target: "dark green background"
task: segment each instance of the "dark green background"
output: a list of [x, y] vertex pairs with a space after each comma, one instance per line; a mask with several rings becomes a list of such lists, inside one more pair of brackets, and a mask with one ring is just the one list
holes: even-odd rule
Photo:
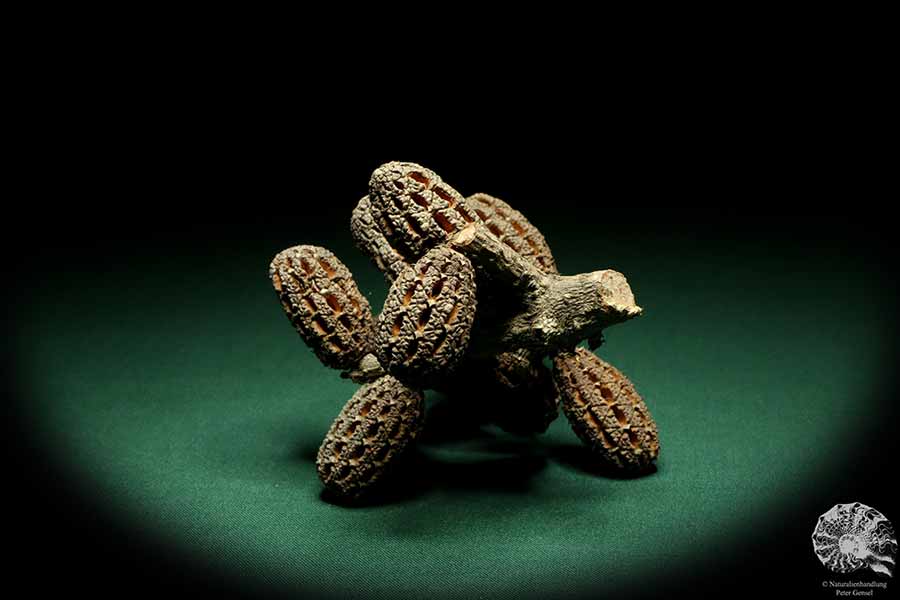
[[[530, 43], [531, 54], [489, 37], [471, 45], [479, 61], [465, 61], [450, 37], [362, 36], [364, 51], [344, 54], [314, 38], [285, 52], [277, 33], [258, 46], [245, 28], [221, 28], [228, 43], [210, 43], [199, 34], [142, 36], [132, 22], [104, 37], [68, 21], [61, 44], [25, 44], [16, 56], [29, 77], [11, 88], [9, 184], [4, 235], [8, 391], [3, 514], [10, 529], [4, 565], [10, 587], [49, 597], [133, 598], [314, 595], [351, 589], [356, 595], [459, 596], [585, 597], [650, 595], [815, 594], [830, 575], [813, 556], [809, 537], [817, 516], [838, 502], [863, 501], [897, 521], [900, 509], [890, 483], [896, 468], [896, 226], [889, 209], [896, 160], [889, 151], [894, 110], [881, 57], [887, 39], [866, 27], [864, 44], [824, 29], [823, 40], [728, 36], [655, 45], [639, 35], [619, 43], [575, 35], [568, 44]], [[610, 330], [603, 355], [633, 378], [660, 426], [662, 450], [658, 473], [627, 482], [590, 472], [577, 440], [562, 420], [536, 441], [463, 430], [450, 416], [452, 406], [430, 398], [431, 433], [401, 472], [405, 485], [379, 505], [353, 511], [321, 502], [311, 454], [353, 387], [316, 363], [283, 317], [265, 277], [272, 254], [296, 242], [325, 244], [347, 261], [377, 305], [385, 287], [372, 267], [348, 245], [347, 219], [375, 166], [397, 159], [421, 162], [465, 194], [487, 191], [519, 207], [547, 234], [564, 272], [613, 266], [626, 273], [647, 316]], [[434, 61], [427, 47], [453, 48], [453, 61]]]
[[[764, 222], [739, 228], [690, 222], [605, 221], [587, 207], [580, 219], [545, 206], [529, 207], [532, 220], [545, 231], [563, 274], [610, 267], [625, 273], [646, 316], [608, 330], [600, 355], [632, 377], [659, 425], [662, 452], [655, 474], [624, 480], [596, 471], [562, 415], [544, 436], [520, 439], [491, 428], [465, 428], [450, 399], [429, 395], [429, 432], [396, 474], [396, 491], [363, 508], [348, 509], [322, 501], [314, 464], [318, 443], [355, 386], [319, 364], [289, 325], [266, 279], [267, 262], [281, 248], [302, 242], [328, 245], [351, 269], [377, 311], [387, 290], [380, 273], [351, 245], [346, 223], [352, 201], [320, 214], [311, 211], [289, 224], [201, 225], [189, 235], [143, 233], [140, 244], [126, 236], [41, 253], [21, 300], [16, 329], [16, 364], [27, 440], [66, 485], [62, 498], [80, 498], [82, 512], [113, 530], [100, 555], [112, 547], [127, 553], [149, 547], [179, 568], [239, 589], [391, 597], [495, 597], [664, 593], [690, 581], [739, 580], [789, 566], [812, 591], [827, 574], [816, 562], [808, 539], [818, 515], [836, 503], [867, 500], [896, 520], [889, 508], [854, 494], [853, 475], [872, 493], [872, 456], [880, 456], [890, 410], [895, 331], [893, 281], [861, 228], [841, 239], [839, 225]], [[85, 541], [103, 535], [86, 527]]]

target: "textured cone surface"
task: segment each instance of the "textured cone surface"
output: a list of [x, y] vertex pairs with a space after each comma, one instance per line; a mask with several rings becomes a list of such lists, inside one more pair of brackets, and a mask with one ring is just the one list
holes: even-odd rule
[[408, 387], [388, 374], [374, 382], [361, 387], [346, 404], [328, 432], [318, 452], [317, 467], [319, 478], [330, 492], [342, 498], [355, 498], [375, 484], [384, 474], [392, 463], [417, 436], [423, 423], [424, 399], [422, 392]]
[[374, 336], [374, 322], [368, 302], [360, 292], [349, 270], [329, 251], [320, 247], [303, 245], [290, 248], [279, 253], [270, 264], [269, 275], [284, 310], [294, 327], [323, 364], [332, 368], [347, 369], [354, 367], [364, 355], [372, 351]]
[[577, 436], [596, 454], [615, 467], [626, 470], [643, 470], [658, 456], [659, 448], [657, 428], [644, 402], [635, 390], [633, 384], [619, 371], [584, 348], [577, 348], [574, 353], [561, 354], [554, 359], [554, 378], [561, 395], [563, 410]]
[[441, 180], [435, 172], [414, 163], [392, 162], [381, 166], [373, 172], [369, 185], [369, 196], [372, 218], [391, 247], [395, 249], [409, 262], [413, 262], [424, 255], [427, 251], [443, 243], [452, 235], [479, 219], [459, 193]]
[[483, 193], [479, 193], [470, 196], [466, 199], [468, 205], [475, 213], [489, 230], [505, 244], [522, 256], [531, 260], [542, 271], [549, 274], [558, 273], [557, 268], [549, 246], [540, 231], [534, 226], [519, 212], [500, 199]]
[[372, 214], [372, 209], [369, 197], [365, 196], [357, 205], [352, 214], [351, 221], [351, 232], [357, 247], [373, 261], [376, 266], [385, 276], [389, 283], [396, 279], [399, 275], [410, 263], [400, 252], [391, 245], [377, 224]]
[[429, 252], [414, 265], [406, 269], [392, 285], [377, 323], [376, 353], [383, 367], [395, 377], [413, 385], [431, 387], [447, 375], [457, 365], [467, 347], [476, 309], [476, 287], [472, 265], [464, 256], [446, 247], [440, 247]]

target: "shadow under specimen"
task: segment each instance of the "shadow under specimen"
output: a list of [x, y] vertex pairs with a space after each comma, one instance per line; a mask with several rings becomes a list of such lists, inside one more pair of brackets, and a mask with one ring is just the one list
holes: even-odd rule
[[[537, 435], [516, 435], [503, 432], [487, 423], [483, 416], [472, 410], [472, 402], [439, 395], [427, 411], [425, 424], [415, 446], [403, 454], [375, 487], [363, 498], [353, 501], [338, 498], [324, 490], [320, 494], [321, 500], [341, 506], [368, 507], [400, 503], [411, 500], [433, 491], [469, 493], [480, 490], [495, 493], [528, 493], [536, 476], [552, 461], [588, 475], [614, 479], [627, 479], [646, 476], [656, 472], [656, 466], [640, 473], [624, 474], [599, 462], [587, 447], [579, 444], [549, 444]], [[300, 460], [315, 464], [317, 449], [306, 442], [293, 455]]]

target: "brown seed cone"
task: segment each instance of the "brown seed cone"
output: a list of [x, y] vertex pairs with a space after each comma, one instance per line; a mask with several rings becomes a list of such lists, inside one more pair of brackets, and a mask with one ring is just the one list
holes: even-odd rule
[[329, 251], [321, 247], [302, 245], [283, 250], [273, 259], [269, 268], [269, 276], [289, 319], [306, 343], [326, 366], [338, 369], [349, 369], [355, 367], [363, 356], [372, 351], [374, 338], [374, 321], [368, 301], [360, 292], [349, 270]]
[[414, 163], [392, 162], [381, 166], [373, 172], [369, 185], [369, 195], [372, 218], [390, 245], [410, 262], [414, 262], [429, 250], [443, 243], [452, 235], [478, 219], [459, 193], [441, 180], [435, 172]]
[[505, 244], [524, 257], [532, 260], [539, 269], [548, 274], [558, 273], [555, 261], [549, 246], [541, 232], [526, 219], [524, 215], [510, 206], [501, 199], [482, 193], [477, 193], [466, 198], [467, 203], [487, 228]]
[[367, 195], [361, 199], [352, 213], [351, 222], [351, 233], [357, 247], [373, 261], [378, 269], [382, 272], [389, 283], [393, 282], [410, 263], [400, 252], [391, 245], [378, 226], [372, 214], [371, 203]]
[[393, 462], [417, 436], [424, 420], [424, 396], [421, 391], [410, 388], [388, 374], [375, 381], [360, 387], [344, 407], [330, 428], [318, 452], [317, 459], [317, 473], [328, 491], [341, 498], [350, 499], [359, 497], [381, 478]]
[[598, 457], [621, 470], [638, 471], [645, 469], [658, 457], [659, 447], [657, 427], [642, 399], [635, 390], [634, 386], [622, 373], [587, 350], [579, 347], [572, 353], [561, 354], [554, 358], [554, 378], [561, 394], [563, 410], [576, 434]]
[[476, 287], [472, 265], [465, 257], [447, 247], [439, 247], [429, 252], [414, 265], [406, 269], [395, 281], [389, 291], [382, 311], [377, 320], [375, 350], [381, 365], [390, 373], [404, 382], [419, 387], [429, 388], [450, 374], [466, 350], [476, 310]]

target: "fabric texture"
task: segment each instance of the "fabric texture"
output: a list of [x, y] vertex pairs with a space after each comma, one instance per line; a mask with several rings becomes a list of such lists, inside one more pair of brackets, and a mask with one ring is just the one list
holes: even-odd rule
[[[328, 426], [357, 387], [317, 361], [287, 322], [265, 276], [267, 263], [281, 247], [247, 243], [245, 253], [202, 265], [174, 256], [146, 260], [127, 283], [107, 273], [75, 271], [54, 280], [55, 293], [36, 288], [23, 329], [22, 366], [35, 397], [30, 412], [37, 443], [47, 446], [103, 511], [115, 513], [144, 535], [167, 541], [175, 553], [198, 557], [256, 584], [287, 590], [312, 588], [342, 596], [508, 598], [587, 589], [598, 595], [629, 589], [646, 576], [663, 577], [739, 550], [739, 540], [772, 523], [796, 494], [807, 494], [840, 467], [838, 449], [865, 427], [872, 414], [860, 409], [884, 366], [888, 311], [873, 273], [841, 260], [812, 262], [800, 251], [779, 256], [742, 246], [713, 257], [685, 242], [672, 249], [664, 239], [653, 251], [603, 242], [551, 239], [559, 266], [567, 273], [610, 267], [625, 273], [646, 315], [608, 330], [598, 354], [632, 379], [660, 427], [661, 452], [656, 473], [627, 480], [597, 469], [561, 414], [546, 435], [522, 438], [472, 424], [467, 413], [480, 392], [474, 388], [467, 404], [429, 392], [426, 434], [394, 475], [395, 489], [367, 507], [347, 508], [323, 501], [313, 461]], [[387, 289], [380, 274], [353, 248], [331, 248], [352, 270], [376, 311]]]

